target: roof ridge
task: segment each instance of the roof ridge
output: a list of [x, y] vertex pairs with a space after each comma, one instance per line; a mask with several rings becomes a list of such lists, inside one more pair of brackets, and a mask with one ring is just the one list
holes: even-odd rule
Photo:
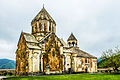
[[24, 37], [27, 42], [33, 42], [38, 43], [38, 42], [35, 37], [35, 36], [29, 33], [22, 32], [22, 33]]
[[78, 51], [79, 49], [78, 54], [79, 54], [79, 51], [82, 52], [84, 54], [86, 54], [86, 56], [85, 55], [81, 55], [80, 53], [79, 57], [80, 56], [89, 57], [98, 58], [94, 56], [78, 48], [74, 48], [72, 49], [76, 49], [74, 50], [78, 49]]
[[80, 49], [79, 50], [92, 57], [96, 57]]
[[53, 33], [51, 31], [50, 33], [40, 40], [41, 43], [44, 39], [45, 39], [50, 35]]

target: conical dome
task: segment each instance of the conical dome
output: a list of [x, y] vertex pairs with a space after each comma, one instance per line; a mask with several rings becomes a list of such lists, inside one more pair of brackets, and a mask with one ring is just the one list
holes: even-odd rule
[[52, 17], [51, 17], [44, 7], [41, 9], [41, 10], [32, 21], [31, 23], [32, 29], [32, 33], [36, 38], [39, 42], [40, 40], [41, 39], [47, 35], [48, 34], [52, 32], [55, 33], [56, 29], [56, 24]]
[[73, 34], [72, 32], [67, 41], [72, 40], [77, 40]]
[[44, 7], [41, 9], [41, 10], [32, 21], [33, 24], [34, 21], [43, 20], [47, 20], [52, 22], [56, 25], [55, 21], [53, 19], [49, 14]]

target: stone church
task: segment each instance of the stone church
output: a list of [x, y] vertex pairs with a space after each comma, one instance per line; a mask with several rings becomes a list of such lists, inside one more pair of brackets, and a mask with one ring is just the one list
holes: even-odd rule
[[97, 72], [97, 58], [88, 53], [82, 50], [81, 51], [77, 45], [77, 40], [73, 34], [74, 33], [71, 33], [67, 40], [67, 44], [62, 38], [59, 38], [56, 34], [56, 24], [52, 17], [49, 14], [44, 7], [42, 9], [31, 22], [32, 29], [32, 33], [28, 33], [22, 32], [21, 33], [18, 43], [18, 47], [16, 51], [16, 75], [27, 75], [44, 73], [45, 74], [53, 74], [66, 73], [85, 72]]

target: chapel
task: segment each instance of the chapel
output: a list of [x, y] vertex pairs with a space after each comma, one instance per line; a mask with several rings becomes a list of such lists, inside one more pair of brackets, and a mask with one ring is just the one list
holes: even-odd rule
[[67, 73], [86, 72], [97, 72], [97, 57], [94, 56], [80, 49], [77, 44], [78, 42], [77, 38], [76, 38], [72, 32], [70, 35], [69, 37], [68, 35], [67, 43], [61, 38], [59, 38], [56, 34], [56, 23], [44, 7], [41, 10], [35, 17], [32, 21], [31, 23], [32, 31], [31, 33], [21, 32], [21, 34], [18, 43], [16, 53], [16, 75], [38, 75], [42, 73], [45, 74], [52, 74]]

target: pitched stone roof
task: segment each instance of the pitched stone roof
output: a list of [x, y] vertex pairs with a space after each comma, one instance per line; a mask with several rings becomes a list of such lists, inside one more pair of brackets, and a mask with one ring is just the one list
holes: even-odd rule
[[72, 32], [67, 41], [72, 40], [77, 40], [73, 34]]
[[37, 45], [35, 43], [31, 44], [32, 43], [26, 43], [27, 47], [31, 49], [40, 49], [38, 50], [42, 49]]
[[22, 33], [24, 37], [26, 42], [26, 46], [31, 49], [41, 49], [39, 45], [38, 47], [38, 43], [39, 43], [32, 34], [27, 33], [23, 32]]
[[32, 21], [33, 23], [35, 20], [39, 20], [40, 19], [41, 20], [45, 19], [50, 21], [56, 24], [52, 17], [51, 17], [44, 7], [42, 9]]
[[72, 51], [73, 53], [77, 53], [78, 58], [79, 57], [83, 57], [92, 58], [98, 58], [86, 52], [81, 50], [78, 48], [73, 48]]
[[59, 39], [63, 45], [63, 46], [67, 47], [67, 45], [63, 39], [63, 38], [60, 39], [59, 37]]
[[38, 43], [38, 42], [33, 35], [28, 33], [22, 32], [24, 37], [27, 42], [31, 42]]

